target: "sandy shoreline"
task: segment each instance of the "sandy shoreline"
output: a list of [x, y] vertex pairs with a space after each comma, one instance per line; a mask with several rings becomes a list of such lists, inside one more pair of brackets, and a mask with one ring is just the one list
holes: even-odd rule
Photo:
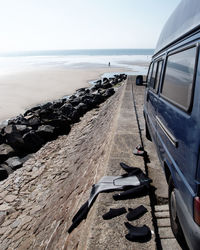
[[89, 81], [95, 80], [99, 78], [102, 74], [109, 72], [122, 72], [129, 71], [124, 68], [109, 68], [111, 69], [105, 68], [101, 68], [67, 69], [61, 68], [39, 69], [14, 74], [10, 75], [0, 76], [0, 122], [23, 113], [27, 109], [35, 105], [40, 104], [60, 98], [66, 95], [69, 95], [74, 93], [76, 89], [89, 86]]

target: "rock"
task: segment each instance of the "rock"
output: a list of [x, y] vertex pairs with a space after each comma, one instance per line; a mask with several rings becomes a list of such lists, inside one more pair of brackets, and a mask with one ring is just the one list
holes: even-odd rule
[[41, 122], [39, 118], [40, 117], [38, 117], [34, 115], [32, 117], [28, 119], [28, 122], [29, 126], [33, 127], [31, 128], [37, 128], [40, 124], [41, 126]]
[[20, 159], [19, 157], [15, 156], [16, 157], [12, 157], [5, 161], [5, 162], [8, 166], [9, 167], [13, 170], [15, 170], [21, 167], [22, 167], [23, 163]]
[[78, 97], [74, 98], [76, 99], [70, 100], [69, 101], [73, 106], [77, 106], [81, 101], [82, 100]]
[[96, 82], [95, 84], [91, 89], [92, 91], [99, 90], [97, 89], [101, 88], [102, 84], [101, 85], [101, 80], [100, 82]]
[[77, 111], [76, 108], [71, 105], [71, 103], [65, 103], [61, 108], [60, 110], [66, 119], [68, 119], [69, 117], [70, 123], [74, 123], [78, 121], [79, 121], [79, 116]]
[[28, 110], [24, 113], [24, 116], [31, 115], [32, 114], [36, 111], [42, 108], [41, 107], [39, 104], [38, 106], [36, 106]]
[[10, 146], [6, 144], [1, 144], [0, 147], [0, 162], [2, 162], [9, 158], [9, 157], [13, 156], [15, 152], [14, 153], [14, 149]]
[[55, 139], [55, 137], [54, 133], [55, 127], [48, 125], [41, 125], [43, 126], [39, 126], [36, 132], [36, 134], [40, 137], [45, 141], [51, 141], [49, 140]]
[[74, 111], [75, 109], [72, 105], [71, 103], [66, 103], [60, 108], [62, 109], [60, 109], [63, 114], [69, 116], [70, 117]]
[[81, 102], [82, 103], [78, 103], [80, 104], [76, 107], [77, 113], [78, 111], [79, 116], [83, 116], [88, 110], [88, 108], [86, 104]]
[[50, 125], [54, 127], [55, 129], [54, 131], [56, 135], [59, 135], [68, 134], [71, 128], [70, 126], [70, 122], [68, 120], [64, 119], [53, 119], [55, 120], [50, 120], [48, 121], [48, 125]]
[[20, 115], [15, 118], [8, 121], [8, 125], [18, 125], [16, 124], [21, 125], [28, 125], [28, 122], [24, 116]]
[[67, 99], [70, 101], [75, 99], [76, 97], [76, 95], [72, 95]]
[[105, 101], [105, 99], [103, 95], [98, 93], [96, 94], [95, 94], [93, 98], [93, 103], [94, 101], [95, 105], [98, 105]]
[[57, 109], [61, 107], [65, 102], [65, 100], [64, 99], [60, 99], [55, 101], [54, 101], [50, 107], [52, 109]]
[[86, 88], [80, 88], [75, 91], [77, 92], [85, 92]]
[[27, 125], [16, 125], [16, 130], [20, 132], [21, 136], [22, 135], [30, 131], [31, 129], [32, 128], [25, 126]]
[[104, 83], [103, 83], [101, 87], [104, 89], [107, 89], [112, 87], [112, 84], [108, 82]]
[[5, 141], [5, 140], [2, 134], [0, 134], [0, 144], [4, 143]]
[[103, 83], [105, 83], [109, 82], [108, 78], [104, 77], [103, 79]]
[[48, 102], [46, 103], [42, 105], [41, 104], [41, 109], [45, 109], [49, 108], [52, 104], [51, 102]]
[[1, 181], [7, 178], [8, 177], [8, 173], [4, 168], [0, 167], [0, 181]]
[[8, 121], [7, 120], [3, 120], [5, 121], [0, 122], [0, 132], [8, 125]]
[[97, 80], [95, 83], [95, 85], [101, 84], [102, 82], [102, 80]]
[[55, 113], [53, 109], [47, 108], [49, 109], [41, 109], [40, 113], [39, 111], [39, 116], [41, 120], [47, 120], [51, 119], [56, 118]]
[[6, 170], [8, 175], [12, 173], [13, 173], [14, 170], [6, 164], [2, 163], [4, 164], [1, 164], [0, 168], [1, 167]]
[[14, 125], [9, 125], [4, 129], [5, 137], [7, 142], [15, 151], [19, 152], [23, 152], [24, 148], [24, 141], [22, 137], [21, 131], [18, 131], [16, 126]]
[[115, 92], [113, 88], [108, 88], [110, 89], [107, 89], [103, 96], [106, 98], [108, 98], [114, 94]]
[[43, 143], [44, 145], [44, 140], [37, 135], [34, 131], [31, 131], [27, 133], [23, 136], [24, 143], [26, 148], [26, 152], [36, 152], [42, 145]]

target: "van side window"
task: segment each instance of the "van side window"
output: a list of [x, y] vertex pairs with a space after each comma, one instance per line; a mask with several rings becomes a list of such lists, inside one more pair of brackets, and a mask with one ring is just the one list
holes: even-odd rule
[[163, 63], [163, 61], [159, 61], [158, 64], [156, 77], [154, 87], [154, 88], [157, 92], [157, 90], [160, 80], [161, 76], [161, 72]]
[[151, 76], [152, 73], [153, 63], [151, 63], [148, 73], [147, 79], [147, 83], [149, 86], [150, 82]]
[[188, 111], [191, 102], [193, 82], [194, 72], [195, 67], [196, 47], [194, 47], [168, 56], [167, 61], [166, 70], [163, 85], [161, 93], [162, 93], [163, 97], [164, 97], [170, 101], [186, 111]]
[[154, 88], [155, 81], [157, 68], [157, 62], [155, 62], [153, 66], [153, 69], [150, 81], [149, 87]]

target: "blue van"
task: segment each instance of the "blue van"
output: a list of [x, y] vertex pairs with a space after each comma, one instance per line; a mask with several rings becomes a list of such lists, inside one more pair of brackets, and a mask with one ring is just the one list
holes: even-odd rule
[[144, 110], [144, 114], [146, 126], [146, 135], [148, 139], [152, 139], [156, 146], [158, 155], [165, 173], [169, 188], [169, 203], [170, 217], [172, 230], [179, 242], [183, 240], [183, 235], [190, 249], [200, 249], [200, 56], [200, 0], [182, 0], [165, 25], [158, 41], [157, 46], [150, 65], [147, 77], [147, 86], [145, 95]]

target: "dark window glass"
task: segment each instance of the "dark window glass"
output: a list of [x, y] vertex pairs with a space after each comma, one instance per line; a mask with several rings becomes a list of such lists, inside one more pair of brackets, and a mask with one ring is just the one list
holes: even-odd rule
[[147, 79], [147, 84], [149, 85], [152, 72], [153, 63], [151, 63], [148, 74]]
[[157, 66], [157, 62], [155, 63], [154, 63], [152, 75], [151, 77], [149, 86], [152, 88], [154, 88], [155, 81], [156, 75]]
[[194, 47], [189, 49], [188, 49], [175, 54], [169, 56], [167, 60], [166, 70], [164, 80], [162, 91], [162, 95], [176, 104], [185, 110], [188, 110], [191, 101], [192, 91], [193, 76], [194, 74], [195, 60], [196, 48]]
[[158, 64], [157, 72], [154, 86], [154, 89], [157, 90], [160, 80], [162, 67], [163, 61], [159, 61]]

